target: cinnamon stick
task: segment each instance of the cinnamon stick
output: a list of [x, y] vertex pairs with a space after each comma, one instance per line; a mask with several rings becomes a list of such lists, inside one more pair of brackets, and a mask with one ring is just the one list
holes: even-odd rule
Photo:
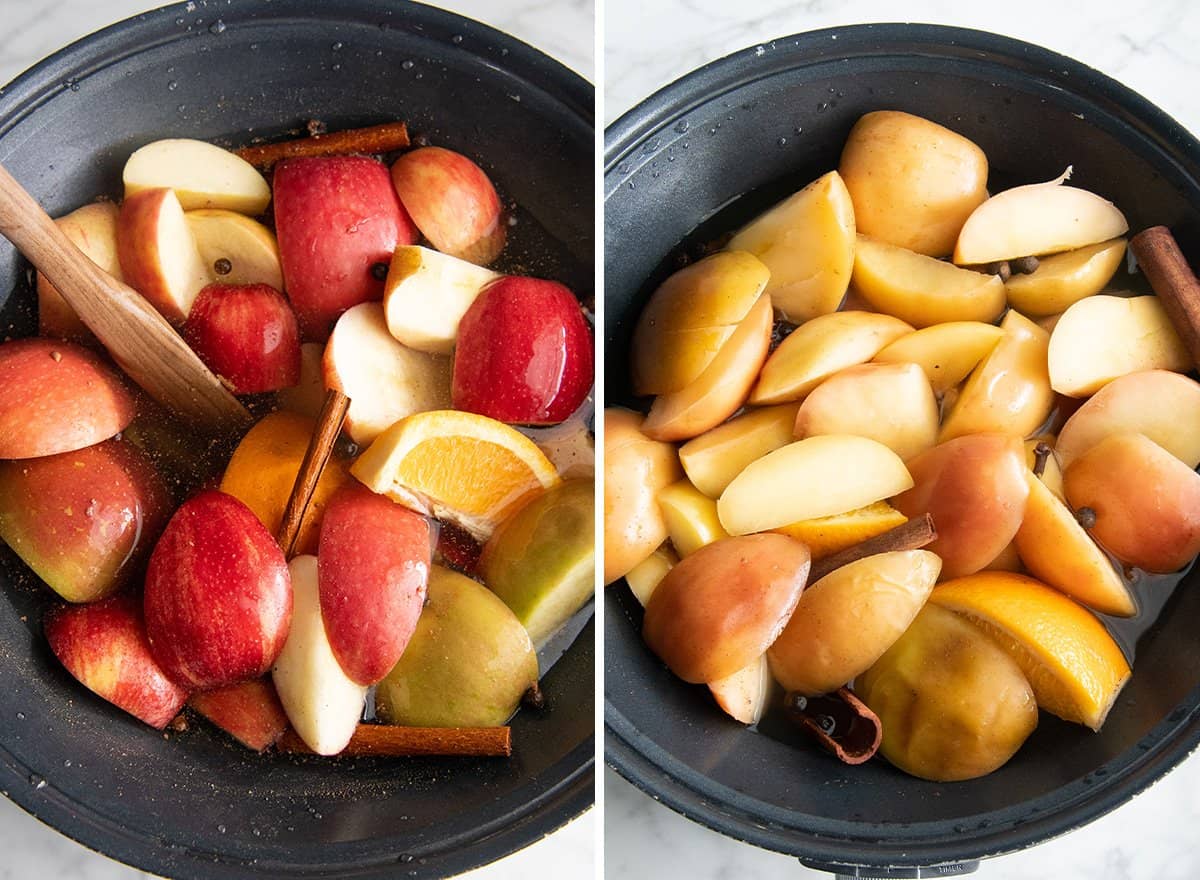
[[808, 581], [811, 585], [836, 569], [853, 562], [879, 553], [919, 549], [937, 540], [937, 533], [932, 517], [926, 513], [894, 528], [815, 562], [811, 566]]
[[310, 441], [287, 503], [277, 539], [286, 558], [291, 558], [303, 518], [322, 472], [331, 454], [344, 422], [351, 401], [346, 395], [335, 389], [330, 389], [327, 393], [313, 436]]
[[1191, 355], [1194, 365], [1200, 368], [1200, 281], [1193, 272], [1169, 229], [1164, 226], [1154, 226], [1139, 233], [1130, 240], [1129, 247], [1156, 294], [1176, 331]]
[[[360, 723], [346, 748], [340, 755], [353, 757], [364, 756], [402, 757], [409, 756], [462, 756], [511, 757], [511, 730], [508, 726], [477, 728], [426, 728]], [[314, 754], [295, 732], [289, 728], [276, 744], [281, 753]]]
[[855, 765], [867, 762], [877, 751], [882, 741], [882, 726], [879, 717], [845, 686], [831, 694], [816, 696], [805, 696], [798, 693], [788, 693], [785, 703], [788, 716], [816, 739], [821, 746], [846, 764]]
[[287, 158], [323, 156], [350, 154], [381, 154], [408, 147], [410, 143], [406, 122], [393, 122], [374, 126], [352, 129], [266, 144], [246, 146], [233, 151], [239, 156], [261, 170], [268, 170], [279, 161]]

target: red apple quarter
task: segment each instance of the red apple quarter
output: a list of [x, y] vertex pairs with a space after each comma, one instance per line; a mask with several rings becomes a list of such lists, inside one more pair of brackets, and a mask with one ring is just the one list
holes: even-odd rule
[[44, 627], [51, 650], [71, 675], [95, 693], [155, 728], [163, 729], [183, 707], [188, 692], [167, 677], [152, 654], [146, 636], [140, 603], [130, 595], [121, 595], [88, 605], [64, 605], [51, 608], [45, 616]]
[[454, 407], [513, 424], [547, 425], [564, 421], [585, 400], [593, 381], [593, 342], [579, 303], [568, 288], [553, 281], [508, 275], [488, 285], [465, 313], [460, 325], [453, 370], [452, 397]]
[[428, 521], [418, 514], [359, 485], [353, 483], [339, 490], [328, 503], [322, 522], [318, 554], [318, 578], [321, 612], [332, 651], [348, 678], [361, 685], [372, 685], [386, 676], [396, 664], [412, 636], [424, 602], [431, 561], [431, 536]]
[[263, 678], [240, 682], [227, 686], [193, 694], [187, 703], [191, 708], [250, 749], [260, 752], [277, 742], [288, 726], [288, 720], [271, 679]]
[[236, 395], [274, 391], [298, 384], [301, 370], [301, 352], [297, 320], [287, 299], [268, 284], [230, 285], [213, 284], [204, 288], [197, 297], [184, 327], [185, 339], [209, 368], [228, 383]]
[[357, 156], [292, 158], [277, 164], [274, 174], [274, 215], [286, 291], [298, 317], [301, 334], [306, 341], [325, 341], [338, 316], [356, 303], [383, 298], [383, 278], [372, 274], [375, 263], [388, 264], [396, 246], [414, 244], [418, 234], [397, 196], [385, 165], [373, 159]]
[[274, 539], [246, 504], [230, 495], [207, 489], [188, 500], [173, 515], [152, 553], [147, 572], [144, 597], [147, 633], [153, 653], [170, 678], [193, 689], [208, 689], [262, 676], [271, 667], [286, 639], [292, 613], [292, 591], [286, 561]]

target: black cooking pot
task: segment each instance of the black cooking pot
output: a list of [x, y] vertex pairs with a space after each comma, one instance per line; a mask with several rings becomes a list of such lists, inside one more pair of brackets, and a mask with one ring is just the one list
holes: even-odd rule
[[[53, 215], [67, 212], [103, 192], [118, 197], [122, 165], [132, 149], [159, 137], [180, 136], [243, 144], [253, 136], [276, 136], [315, 117], [336, 128], [401, 119], [434, 143], [461, 150], [483, 164], [506, 200], [520, 205], [511, 261], [539, 275], [558, 278], [589, 299], [593, 283], [593, 89], [570, 71], [519, 41], [460, 16], [397, 0], [278, 0], [187, 5], [151, 12], [88, 37], [38, 65], [1, 91], [0, 161]], [[545, 835], [585, 809], [593, 800], [594, 692], [592, 624], [544, 679], [547, 709], [514, 718], [515, 755], [510, 759], [321, 759], [254, 755], [203, 724], [166, 738], [93, 696], [70, 678], [50, 654], [40, 628], [48, 593], [6, 548], [0, 551], [0, 790], [42, 820], [84, 844], [146, 871], [174, 877], [232, 878], [445, 876], [499, 858]], [[33, 332], [34, 315], [23, 263], [6, 241], [0, 244], [0, 337]]]
[[[606, 132], [605, 183], [606, 388], [608, 405], [645, 406], [631, 392], [628, 369], [631, 328], [650, 293], [673, 268], [679, 251], [738, 227], [763, 209], [835, 166], [849, 129], [863, 113], [878, 109], [902, 109], [942, 123], [979, 143], [991, 161], [991, 188], [1052, 179], [1073, 163], [1078, 184], [1101, 193], [1122, 208], [1135, 231], [1157, 223], [1171, 226], [1194, 265], [1200, 261], [1200, 144], [1168, 116], [1120, 84], [1072, 60], [1028, 44], [980, 32], [938, 26], [886, 24], [830, 29], [777, 40], [713, 63], [658, 92], [613, 124]], [[642, 644], [640, 607], [623, 586], [606, 590], [606, 753], [609, 763], [636, 786], [703, 825], [744, 841], [801, 857], [807, 865], [864, 876], [936, 876], [971, 871], [977, 859], [1026, 847], [1084, 824], [1123, 803], [1181, 761], [1200, 741], [1200, 642], [1194, 635], [1200, 607], [1200, 576], [1193, 572], [1171, 593], [1146, 594], [1147, 609], [1120, 634], [1136, 652], [1135, 671], [1099, 735], [1042, 714], [1038, 729], [1015, 758], [999, 771], [970, 783], [938, 784], [906, 776], [879, 759], [857, 768], [843, 766], [781, 725], [755, 734], [722, 715], [705, 688], [680, 683]]]

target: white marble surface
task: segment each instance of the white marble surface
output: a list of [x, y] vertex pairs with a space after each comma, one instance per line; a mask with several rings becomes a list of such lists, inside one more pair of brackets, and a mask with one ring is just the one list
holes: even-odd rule
[[[913, 0], [901, 4], [884, 0], [737, 0], [607, 0], [605, 5], [604, 116], [607, 123], [679, 75], [729, 53], [793, 33], [852, 23], [905, 20], [972, 27], [1010, 35], [1062, 52], [1119, 79], [1158, 105], [1200, 135], [1200, 69], [1194, 48], [1200, 43], [1200, 4], [1186, 0], [1096, 0], [1083, 4], [1007, 0], [1003, 3]], [[1190, 880], [1200, 876], [1200, 852], [1194, 830], [1200, 817], [1200, 756], [1194, 756], [1143, 795], [1087, 827], [1031, 850], [984, 862], [977, 876], [991, 880], [1027, 880], [1031, 878], [1130, 880]], [[660, 877], [699, 880], [739, 877], [773, 880], [828, 877], [799, 867], [794, 859], [729, 840], [685, 819], [645, 796], [610, 770], [605, 772], [605, 874], [610, 878]]]
[[[95, 30], [162, 4], [146, 0], [54, 0], [48, 4], [26, 0], [0, 0], [0, 85], [7, 82], [44, 56]], [[594, 78], [594, 0], [440, 0], [434, 4], [488, 23], [541, 49], [590, 80]], [[94, 853], [38, 822], [5, 798], [0, 798], [0, 880], [27, 880], [36, 876], [59, 880], [146, 880], [149, 876]], [[522, 880], [532, 876], [591, 877], [596, 856], [597, 811], [591, 810], [541, 841], [505, 859], [462, 876], [474, 880]]]

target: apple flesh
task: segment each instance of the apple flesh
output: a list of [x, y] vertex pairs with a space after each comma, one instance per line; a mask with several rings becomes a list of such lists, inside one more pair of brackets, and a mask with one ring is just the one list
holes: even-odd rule
[[285, 289], [295, 309], [304, 341], [325, 341], [338, 316], [354, 305], [383, 297], [383, 280], [372, 273], [375, 264], [388, 264], [397, 246], [414, 244], [417, 231], [397, 198], [384, 164], [362, 156], [290, 158], [276, 165], [274, 173], [274, 214]]
[[45, 613], [44, 628], [51, 650], [71, 675], [101, 697], [160, 731], [179, 713], [187, 698], [187, 691], [168, 677], [153, 656], [148, 643], [140, 605], [133, 596], [121, 595], [93, 604], [56, 606]]
[[1115, 275], [1125, 256], [1126, 243], [1123, 237], [1041, 259], [1034, 272], [1026, 274], [1013, 274], [1004, 284], [1009, 305], [1032, 318], [1048, 317], [1059, 314], [1081, 299], [1098, 294]]
[[266, 679], [254, 679], [211, 690], [194, 693], [188, 700], [188, 706], [251, 750], [261, 752], [275, 744], [287, 729], [288, 719], [273, 685]]
[[285, 643], [272, 669], [272, 679], [281, 703], [294, 730], [310, 749], [321, 755], [339, 754], [349, 742], [362, 716], [368, 687], [353, 682], [341, 668], [329, 643], [320, 603], [318, 561], [313, 555], [302, 555], [294, 558], [288, 566], [295, 597], [293, 621]]
[[174, 190], [185, 209], [204, 208], [226, 209], [249, 215], [263, 214], [269, 202], [271, 194], [266, 180], [251, 164], [233, 152], [207, 142], [191, 139], [174, 138], [154, 141], [133, 152], [125, 164], [123, 175], [126, 198], [148, 189], [167, 188]]
[[277, 241], [274, 234], [264, 225], [242, 214], [222, 209], [200, 209], [185, 212], [185, 217], [203, 260], [216, 281], [232, 285], [265, 284], [277, 290], [283, 290], [283, 280]]
[[448, 355], [453, 352], [462, 318], [486, 285], [502, 277], [496, 273], [477, 265], [425, 247], [413, 245], [397, 247], [391, 261], [384, 289], [384, 306], [389, 330], [398, 341], [411, 348], [436, 354]]
[[452, 406], [511, 424], [547, 425], [561, 422], [573, 413], [589, 394], [594, 374], [592, 337], [578, 301], [568, 288], [553, 281], [508, 275], [486, 286], [461, 318], [453, 361]]
[[193, 689], [212, 688], [262, 676], [273, 664], [286, 639], [292, 613], [292, 590], [285, 559], [274, 539], [247, 506], [232, 496], [213, 490], [204, 490], [184, 503], [174, 514], [155, 547], [147, 569], [144, 597], [147, 635], [156, 659], [172, 679]]
[[318, 565], [321, 612], [332, 651], [349, 678], [360, 685], [371, 685], [382, 679], [398, 661], [412, 634], [424, 602], [431, 560], [432, 538], [426, 518], [353, 482], [343, 487], [329, 500], [321, 526]]
[[323, 366], [325, 387], [341, 391], [351, 398], [345, 430], [356, 443], [365, 446], [398, 420], [414, 413], [449, 408], [451, 399], [451, 359], [410, 349], [395, 340], [387, 330], [383, 307], [379, 303], [369, 302], [352, 307], [339, 318], [325, 349]]
[[143, 296], [169, 321], [178, 325], [186, 318], [198, 293], [210, 282], [210, 272], [201, 255], [178, 199], [172, 189], [157, 188], [141, 190], [127, 197], [120, 210], [117, 233], [118, 257], [126, 282]]
[[720, 523], [716, 501], [702, 493], [685, 478], [661, 490], [658, 494], [658, 503], [666, 524], [671, 544], [680, 557], [686, 557], [708, 544], [729, 536]]
[[499, 198], [490, 180], [479, 166], [462, 154], [442, 147], [423, 147], [404, 153], [391, 167], [391, 178], [400, 200], [421, 232], [439, 251], [479, 265], [487, 265], [498, 257], [506, 241], [506, 228]]
[[937, 528], [938, 538], [927, 547], [943, 559], [942, 576], [950, 578], [973, 573], [987, 566], [1009, 545], [1020, 527], [1029, 493], [1024, 446], [1018, 437], [999, 434], [972, 434], [942, 443], [907, 462], [915, 485], [891, 501], [909, 519], [929, 512]]
[[709, 687], [718, 705], [732, 718], [746, 725], [757, 724], [768, 706], [773, 683], [770, 669], [765, 656], [761, 655], [747, 666], [730, 676], [709, 683]]
[[1004, 331], [999, 327], [979, 322], [961, 321], [934, 325], [900, 337], [876, 354], [874, 360], [881, 363], [915, 363], [924, 370], [936, 394], [941, 395], [953, 388], [969, 375], [979, 362], [993, 350], [1004, 335]]
[[117, 374], [90, 351], [70, 342], [39, 338], [25, 338], [0, 344], [0, 459], [26, 459], [73, 451], [95, 444], [114, 436], [129, 426], [136, 414], [135, 399]]
[[[116, 204], [107, 201], [90, 203], [54, 221], [60, 230], [97, 266], [120, 281], [124, 281], [117, 252], [117, 219], [120, 211]], [[94, 336], [50, 281], [39, 271], [37, 279], [39, 334], [83, 342], [95, 342]]]
[[215, 284], [204, 287], [197, 297], [183, 329], [185, 339], [205, 364], [228, 385], [236, 395], [274, 391], [296, 384], [300, 379], [301, 357], [298, 326], [288, 301], [274, 288], [262, 284], [239, 286]]
[[171, 496], [148, 457], [132, 443], [114, 439], [76, 451], [22, 461], [0, 461], [0, 536], [49, 587], [69, 602], [92, 602], [118, 590], [140, 566], [166, 522], [171, 508]]

